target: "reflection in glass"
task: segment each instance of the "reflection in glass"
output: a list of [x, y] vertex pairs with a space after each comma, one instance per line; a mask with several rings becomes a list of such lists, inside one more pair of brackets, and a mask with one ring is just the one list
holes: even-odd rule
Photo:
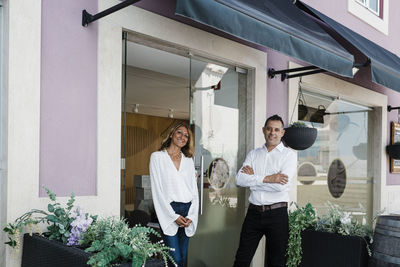
[[[372, 110], [367, 107], [335, 98], [325, 96], [303, 90], [308, 116], [302, 115], [306, 124], [311, 126], [310, 115], [326, 110], [319, 116], [323, 118], [319, 123], [312, 119], [314, 127], [318, 129], [318, 137], [313, 146], [306, 150], [298, 152], [298, 205], [304, 205], [310, 201], [320, 214], [324, 214], [326, 210], [325, 202], [329, 202], [340, 205], [345, 210], [360, 218], [365, 216], [367, 220], [371, 218], [372, 206], [372, 175], [369, 166], [372, 162], [368, 159], [372, 152], [369, 145], [369, 129], [373, 128], [372, 117]], [[312, 174], [311, 170], [315, 170], [315, 175]], [[308, 171], [306, 172], [305, 165]]]
[[376, 12], [378, 12], [378, 7], [379, 1], [377, 0], [369, 0], [369, 8]]

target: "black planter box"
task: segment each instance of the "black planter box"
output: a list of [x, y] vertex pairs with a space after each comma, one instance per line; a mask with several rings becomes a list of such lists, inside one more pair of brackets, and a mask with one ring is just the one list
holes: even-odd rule
[[[24, 234], [22, 261], [21, 267], [89, 267], [86, 263], [89, 260], [90, 254], [79, 248], [67, 246], [59, 242], [55, 241], [36, 235]], [[149, 259], [144, 266], [149, 267], [160, 267], [164, 266], [164, 262], [156, 259]], [[115, 266], [116, 267], [131, 267], [131, 263], [126, 263], [121, 265]]]
[[367, 267], [369, 258], [366, 243], [364, 239], [356, 236], [345, 236], [338, 234], [323, 232], [319, 232], [311, 230], [307, 230], [302, 233], [302, 249], [303, 253], [301, 267]]

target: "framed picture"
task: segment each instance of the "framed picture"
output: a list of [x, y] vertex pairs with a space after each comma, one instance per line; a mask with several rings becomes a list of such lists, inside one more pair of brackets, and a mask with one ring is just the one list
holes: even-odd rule
[[[391, 122], [391, 144], [397, 143], [400, 142], [400, 123]], [[390, 172], [393, 173], [400, 173], [400, 160], [390, 158]]]

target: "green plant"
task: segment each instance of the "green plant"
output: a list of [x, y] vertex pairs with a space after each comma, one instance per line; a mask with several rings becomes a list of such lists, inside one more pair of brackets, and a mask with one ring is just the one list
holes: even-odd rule
[[46, 216], [49, 214], [41, 210], [32, 209], [31, 211], [25, 213], [14, 221], [14, 223], [8, 223], [2, 230], [7, 234], [8, 238], [8, 242], [4, 243], [14, 248], [12, 249], [18, 250], [20, 247], [20, 236], [24, 227], [28, 228], [30, 234], [32, 234], [33, 227], [41, 236], [41, 230], [38, 224], [44, 221]]
[[80, 242], [82, 246], [89, 246], [85, 251], [93, 254], [87, 263], [93, 266], [100, 267], [132, 261], [132, 267], [138, 267], [143, 266], [147, 259], [156, 254], [160, 254], [166, 264], [168, 259], [173, 260], [169, 254], [170, 248], [166, 247], [162, 242], [154, 243], [150, 241], [149, 235], [153, 234], [159, 237], [161, 236], [153, 229], [146, 227], [137, 227], [129, 228], [128, 224], [123, 220], [113, 217], [108, 217], [99, 220], [94, 224], [92, 224], [84, 234], [83, 238]]
[[308, 228], [313, 227], [316, 223], [316, 213], [312, 205], [309, 202], [305, 207], [299, 208], [295, 203], [296, 209], [293, 211], [289, 211], [289, 239], [287, 251], [287, 260], [286, 265], [289, 267], [297, 267], [300, 263], [302, 258], [301, 237], [301, 232]]
[[301, 122], [293, 122], [290, 126], [290, 127], [297, 128], [308, 128], [308, 127], [305, 123]]
[[43, 223], [50, 224], [47, 228], [46, 236], [50, 239], [58, 240], [66, 244], [70, 234], [71, 222], [75, 219], [70, 216], [75, 199], [74, 198], [74, 194], [73, 192], [65, 208], [59, 203], [56, 200], [56, 195], [47, 188], [45, 186], [44, 188], [51, 201], [48, 205], [48, 212], [41, 210], [33, 209], [25, 213], [14, 221], [13, 223], [8, 223], [2, 230], [7, 233], [9, 241], [5, 243], [17, 250], [20, 248], [19, 239], [24, 227], [28, 228], [30, 234], [32, 235], [32, 230], [34, 227], [41, 236], [42, 232], [38, 224]]
[[350, 236], [357, 236], [363, 238], [366, 243], [368, 253], [371, 257], [371, 251], [369, 245], [373, 240], [373, 230], [371, 226], [374, 222], [379, 214], [381, 214], [383, 211], [375, 215], [370, 225], [366, 224], [364, 220], [361, 222], [353, 218], [350, 213], [346, 212], [338, 205], [327, 202], [326, 205], [328, 209], [327, 213], [320, 218], [316, 216], [316, 212], [312, 205], [309, 202], [305, 207], [299, 208], [296, 204], [296, 209], [293, 211], [289, 211], [289, 239], [287, 253], [287, 267], [293, 267], [298, 266], [301, 262], [302, 257], [301, 238], [301, 232], [307, 229], [312, 229], [316, 231], [335, 233]]
[[[363, 238], [367, 245], [368, 254], [371, 256], [371, 251], [369, 245], [373, 240], [373, 231], [372, 227], [364, 222], [361, 222], [351, 217], [350, 213], [345, 211], [338, 205], [327, 202], [326, 205], [328, 208], [328, 212], [320, 218], [315, 226], [315, 231], [319, 231], [342, 234], [340, 235], [357, 236]], [[370, 225], [372, 225], [377, 216], [374, 217]]]
[[46, 221], [51, 225], [47, 227], [48, 233], [48, 238], [51, 240], [59, 240], [66, 244], [70, 234], [70, 230], [72, 221], [75, 220], [71, 216], [71, 212], [73, 205], [75, 201], [75, 196], [73, 192], [70, 197], [67, 203], [67, 207], [65, 208], [61, 206], [61, 204], [56, 201], [56, 194], [52, 193], [48, 188], [45, 188], [47, 194], [52, 202], [52, 203], [48, 204], [48, 211], [51, 213], [46, 216]]

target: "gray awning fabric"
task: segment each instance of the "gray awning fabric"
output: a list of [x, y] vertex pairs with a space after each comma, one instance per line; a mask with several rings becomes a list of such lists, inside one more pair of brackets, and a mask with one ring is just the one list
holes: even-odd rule
[[307, 5], [303, 3], [300, 3], [317, 16], [321, 20], [331, 27], [335, 31], [358, 49], [367, 57], [371, 60], [371, 64], [372, 81], [376, 83], [400, 92], [400, 58], [396, 55], [362, 36], [323, 14]]
[[355, 58], [342, 47], [318, 25], [298, 8], [294, 5], [292, 0], [200, 0], [177, 0], [176, 14], [217, 29], [231, 35], [250, 42], [270, 48], [318, 67], [345, 77], [353, 77], [352, 70]]

